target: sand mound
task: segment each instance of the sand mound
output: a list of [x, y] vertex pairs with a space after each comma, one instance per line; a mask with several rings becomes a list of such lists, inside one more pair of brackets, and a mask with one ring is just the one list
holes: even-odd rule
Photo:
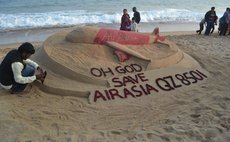
[[[148, 77], [154, 74], [153, 70], [167, 68], [175, 66], [179, 66], [180, 72], [190, 69], [198, 67], [200, 68], [196, 61], [181, 51], [176, 45], [176, 44], [168, 40], [151, 43], [154, 40], [155, 36], [146, 34], [140, 34], [140, 36], [144, 36], [149, 37], [149, 43], [141, 44], [136, 43], [132, 44], [127, 42], [118, 48], [127, 48], [127, 53], [133, 55], [136, 53], [150, 59], [150, 61], [143, 60], [137, 57], [133, 56], [127, 61], [121, 64], [113, 51], [118, 50], [110, 47], [104, 42], [108, 41], [103, 41], [98, 44], [94, 41], [96, 40], [105, 39], [107, 35], [97, 37], [100, 32], [100, 29], [89, 27], [82, 27], [70, 32], [63, 32], [55, 34], [47, 39], [44, 43], [43, 46], [34, 57], [38, 62], [47, 69], [49, 73], [45, 82], [41, 89], [48, 92], [61, 95], [70, 95], [87, 97], [91, 94], [92, 90], [98, 90], [113, 86], [113, 81], [110, 80], [114, 77], [121, 77], [130, 74], [134, 74], [142, 72], [148, 72]], [[112, 30], [112, 32], [124, 32], [122, 31]], [[112, 42], [117, 42], [113, 38]], [[108, 29], [107, 33], [111, 31]], [[173, 68], [177, 71], [179, 69]], [[135, 33], [131, 32], [129, 33], [133, 34]], [[129, 41], [129, 38], [125, 39]]]

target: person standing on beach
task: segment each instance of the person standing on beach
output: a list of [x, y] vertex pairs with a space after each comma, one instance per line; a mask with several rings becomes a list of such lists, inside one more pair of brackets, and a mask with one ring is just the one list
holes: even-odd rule
[[205, 35], [209, 35], [211, 30], [214, 26], [216, 24], [217, 18], [215, 10], [215, 7], [212, 7], [210, 11], [208, 11], [205, 15], [205, 22], [207, 22], [207, 26], [205, 31]]
[[227, 8], [227, 16], [226, 20], [228, 27], [227, 26], [228, 35], [230, 35], [230, 8]]
[[135, 17], [133, 17], [131, 23], [131, 31], [136, 32], [138, 32], [138, 25], [135, 20]]
[[200, 29], [195, 32], [198, 33], [200, 35], [204, 28], [205, 22], [206, 24], [204, 17], [200, 22], [199, 24], [200, 28]]
[[[5, 89], [10, 90], [12, 94], [17, 94], [23, 92], [26, 87], [28, 83], [31, 83], [36, 80], [40, 80], [42, 83], [44, 80], [46, 75], [46, 71], [44, 72], [42, 68], [40, 68], [38, 64], [35, 62], [29, 59], [31, 55], [35, 53], [35, 49], [31, 43], [25, 42], [16, 49], [14, 49], [7, 53], [7, 54], [1, 63], [0, 68], [0, 86]], [[38, 73], [35, 76], [35, 74], [36, 69]]]
[[221, 18], [220, 17], [219, 24], [219, 32], [220, 30], [219, 34], [220, 36], [223, 35], [225, 36], [227, 32], [228, 28], [228, 24], [230, 21], [230, 16], [228, 20], [228, 14], [230, 11], [229, 7], [228, 9], [227, 7], [226, 10]]
[[123, 9], [123, 14], [121, 18], [121, 23], [120, 30], [128, 31], [132, 30], [130, 28], [131, 22], [130, 17], [128, 13], [127, 9]]
[[137, 10], [136, 6], [135, 8], [134, 6], [132, 9], [134, 13], [133, 16], [135, 18], [135, 22], [138, 24], [139, 24], [141, 19], [140, 14]]
[[224, 22], [225, 22], [223, 26], [223, 31], [219, 34], [222, 35], [220, 34], [225, 35], [226, 35], [227, 31], [229, 36], [230, 34], [230, 8], [226, 8], [226, 10], [223, 16], [224, 20]]

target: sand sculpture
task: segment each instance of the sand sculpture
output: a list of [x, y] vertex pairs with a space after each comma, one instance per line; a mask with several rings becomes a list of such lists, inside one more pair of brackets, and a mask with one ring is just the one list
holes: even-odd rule
[[[192, 86], [200, 83], [208, 77], [208, 73], [200, 67], [200, 65], [192, 58], [180, 50], [175, 43], [161, 37], [155, 33], [149, 34], [130, 32], [108, 29], [104, 29], [88, 26], [76, 28], [75, 30], [58, 33], [51, 36], [45, 41], [42, 48], [34, 55], [35, 60], [44, 66], [48, 72], [47, 78], [43, 85], [38, 84], [42, 90], [55, 94], [61, 95], [65, 94], [82, 97], [89, 97], [89, 101], [93, 103], [100, 102], [106, 102], [114, 100], [123, 100], [127, 98], [136, 98], [156, 93], [162, 93]], [[130, 58], [124, 62], [120, 63], [115, 52], [117, 51], [121, 51], [129, 56]]]

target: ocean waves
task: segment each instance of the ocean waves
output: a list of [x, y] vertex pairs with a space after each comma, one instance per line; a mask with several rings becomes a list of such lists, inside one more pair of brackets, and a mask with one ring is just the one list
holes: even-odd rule
[[[84, 10], [75, 10], [73, 11], [58, 11], [54, 12], [34, 13], [28, 13], [6, 14], [0, 14], [0, 30], [22, 29], [31, 28], [49, 27], [56, 26], [71, 26], [81, 24], [108, 23], [106, 24], [120, 23], [120, 18], [121, 20], [122, 13], [104, 12], [91, 12]], [[180, 23], [199, 22], [203, 16], [203, 13], [193, 12], [188, 10], [182, 9], [161, 9], [163, 10], [144, 11], [140, 11], [141, 17], [141, 22], [162, 23]], [[130, 17], [134, 14], [131, 12]]]

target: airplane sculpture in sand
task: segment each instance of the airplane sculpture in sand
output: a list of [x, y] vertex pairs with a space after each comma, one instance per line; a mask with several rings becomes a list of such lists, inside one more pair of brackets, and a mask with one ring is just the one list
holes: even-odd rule
[[[159, 33], [159, 28], [155, 28], [152, 34], [152, 35], [145, 34], [134, 32], [129, 32], [120, 30], [106, 29], [99, 29], [95, 28], [85, 27], [83, 28], [79, 28], [71, 32], [66, 36], [66, 40], [75, 43], [81, 43], [100, 44], [104, 44], [108, 46], [109, 47], [114, 48], [117, 50], [122, 51], [123, 55], [128, 56], [124, 54], [127, 54], [139, 58], [143, 60], [150, 61], [151, 59], [144, 56], [134, 50], [130, 49], [124, 45], [140, 45], [151, 44], [166, 40], [165, 39], [165, 38], [160, 36]], [[89, 35], [89, 33], [96, 33], [96, 35]], [[121, 62], [122, 62], [126, 61], [120, 58], [119, 58]]]
[[[155, 74], [158, 72], [163, 75], [169, 74], [172, 69], [173, 73], [177, 74], [192, 70], [206, 73], [195, 60], [188, 55], [182, 52], [175, 43], [159, 35], [159, 28], [155, 29], [152, 34], [148, 34], [133, 32], [84, 26], [85, 27], [79, 27], [72, 31], [64, 31], [50, 36], [44, 43], [42, 48], [38, 50], [33, 59], [45, 66], [48, 73], [46, 79], [43, 85], [39, 85], [42, 90], [55, 94], [63, 95], [66, 94], [76, 96], [87, 97], [91, 96], [90, 100], [95, 102], [95, 95], [97, 99], [103, 94], [96, 94], [94, 90], [105, 90], [105, 88], [116, 87], [118, 86], [123, 87], [129, 86], [129, 83], [137, 85], [139, 83], [143, 83], [143, 81], [152, 79], [146, 79], [152, 76], [160, 76]], [[123, 78], [123, 86], [117, 84], [119, 79], [117, 78]], [[200, 73], [196, 72], [197, 73], [189, 73], [194, 76]], [[133, 92], [142, 92], [138, 91], [134, 89]], [[129, 77], [124, 79], [127, 74]], [[103, 101], [106, 98], [101, 97]], [[154, 90], [152, 86], [150, 90]], [[63, 84], [59, 85], [61, 81]]]

